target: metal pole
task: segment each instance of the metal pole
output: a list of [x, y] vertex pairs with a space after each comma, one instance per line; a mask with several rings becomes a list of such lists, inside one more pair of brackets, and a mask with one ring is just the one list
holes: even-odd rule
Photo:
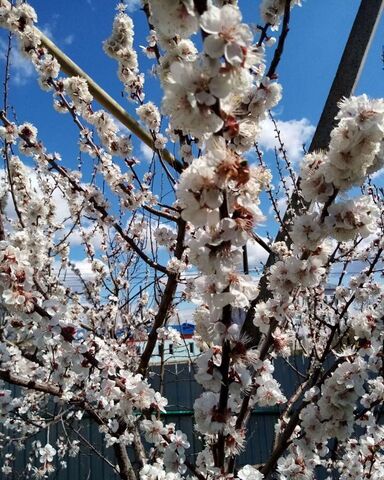
[[331, 132], [334, 126], [334, 119], [338, 111], [337, 103], [344, 97], [348, 97], [352, 94], [358, 82], [365, 63], [366, 58], [383, 10], [384, 4], [384, 0], [362, 0], [354, 22], [342, 56], [333, 82], [310, 147], [310, 151], [328, 147]]

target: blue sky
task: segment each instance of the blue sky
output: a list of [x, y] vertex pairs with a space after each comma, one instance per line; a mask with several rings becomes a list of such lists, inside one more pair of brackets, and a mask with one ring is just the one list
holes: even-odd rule
[[[283, 137], [295, 157], [294, 149], [301, 145], [302, 140], [310, 143], [310, 134], [319, 117], [360, 2], [359, 0], [304, 0], [302, 8], [295, 8], [292, 15], [291, 28], [283, 58], [278, 70], [284, 93], [283, 99], [276, 110], [277, 117], [282, 123]], [[109, 36], [115, 12], [114, 2], [102, 0], [49, 0], [30, 0], [38, 14], [40, 28], [56, 42], [64, 51], [130, 112], [134, 113], [135, 105], [121, 97], [122, 88], [116, 76], [117, 64], [102, 53], [102, 42]], [[19, 122], [30, 121], [38, 127], [40, 136], [49, 150], [61, 152], [64, 165], [75, 166], [78, 152], [77, 142], [78, 133], [69, 116], [56, 113], [52, 108], [52, 95], [44, 92], [37, 86], [32, 68], [16, 56], [14, 60], [13, 77], [10, 87], [10, 103], [15, 106]], [[382, 19], [370, 50], [358, 88], [357, 93], [365, 92], [372, 96], [382, 96], [382, 89], [384, 72], [381, 57], [384, 40], [384, 23]], [[149, 73], [152, 63], [140, 52], [139, 59], [142, 71], [146, 74], [146, 99], [159, 103], [160, 91], [155, 80]], [[137, 8], [132, 14], [136, 31], [136, 46], [144, 45], [147, 28], [144, 14]], [[239, 0], [246, 21], [255, 24], [259, 23], [258, 1], [252, 0]], [[3, 50], [7, 32], [0, 31], [0, 49]], [[267, 133], [263, 141], [265, 149], [269, 146], [273, 135]], [[273, 230], [269, 220], [262, 232]], [[140, 3], [130, 0], [131, 5]], [[138, 148], [136, 154], [141, 155]], [[2, 72], [3, 62], [0, 66]]]

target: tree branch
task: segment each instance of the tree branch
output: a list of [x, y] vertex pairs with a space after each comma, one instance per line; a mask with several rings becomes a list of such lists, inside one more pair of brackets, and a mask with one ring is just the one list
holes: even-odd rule
[[122, 480], [137, 480], [137, 478], [134, 470], [128, 455], [126, 447], [121, 444], [117, 443], [113, 446], [119, 467], [120, 476]]
[[[144, 376], [147, 370], [149, 362], [157, 342], [157, 329], [163, 326], [166, 319], [175, 294], [178, 282], [178, 274], [170, 274], [165, 288], [153, 326], [149, 334], [145, 349], [141, 357], [139, 366], [136, 372]], [[175, 252], [175, 257], [180, 259], [184, 250], [184, 240], [186, 228], [186, 221], [181, 220], [178, 225], [178, 234]]]

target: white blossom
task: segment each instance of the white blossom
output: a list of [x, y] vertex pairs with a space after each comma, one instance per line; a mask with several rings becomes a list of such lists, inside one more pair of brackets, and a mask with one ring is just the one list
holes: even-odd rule
[[251, 44], [253, 35], [250, 29], [247, 25], [241, 23], [241, 14], [238, 8], [233, 5], [225, 5], [220, 8], [212, 6], [200, 17], [200, 24], [202, 28], [208, 35], [204, 41], [205, 52], [213, 58], [218, 58], [224, 55], [226, 59], [230, 64], [237, 65], [241, 65], [244, 61], [246, 50]]

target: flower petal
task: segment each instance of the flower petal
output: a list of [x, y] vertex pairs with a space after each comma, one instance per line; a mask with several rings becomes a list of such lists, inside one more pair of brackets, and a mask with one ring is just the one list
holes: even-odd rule
[[208, 33], [218, 33], [221, 31], [222, 17], [222, 10], [216, 6], [212, 6], [200, 17], [200, 25], [203, 30]]
[[204, 42], [204, 47], [205, 53], [211, 57], [212, 58], [217, 58], [221, 57], [224, 53], [225, 42], [222, 38], [217, 35], [212, 34], [212, 35], [207, 36]]

